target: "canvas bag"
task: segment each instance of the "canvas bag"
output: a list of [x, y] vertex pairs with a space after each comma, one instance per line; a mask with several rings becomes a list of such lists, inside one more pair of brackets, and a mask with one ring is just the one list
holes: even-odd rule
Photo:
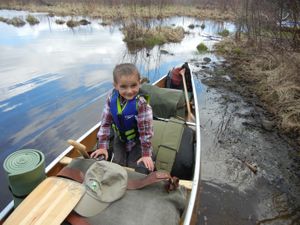
[[[135, 190], [127, 190], [124, 196], [120, 199], [112, 203], [104, 210], [95, 216], [85, 218], [90, 225], [141, 225], [139, 224], [148, 225], [153, 224], [160, 225], [177, 225], [186, 205], [187, 199], [187, 193], [185, 187], [180, 187], [176, 190], [169, 193], [165, 190], [164, 182], [160, 182], [144, 187], [143, 189]], [[67, 166], [69, 167], [81, 170], [84, 174], [95, 161], [94, 159], [75, 159]], [[127, 171], [129, 180], [141, 178], [145, 175], [132, 171]], [[68, 224], [66, 221], [64, 224]]]
[[181, 179], [192, 179], [194, 171], [194, 139], [195, 131], [185, 125], [183, 121], [173, 118], [168, 121], [153, 120], [154, 135], [151, 142], [152, 142], [153, 150], [156, 157], [156, 166], [157, 170], [165, 170], [170, 172], [171, 176], [175, 176]]
[[141, 94], [144, 94], [149, 96], [150, 100], [150, 104], [152, 108], [154, 117], [168, 118], [178, 116], [184, 118], [185, 114], [185, 107], [186, 109], [184, 94], [182, 90], [169, 89], [165, 88], [160, 88], [156, 86], [148, 84], [143, 84], [140, 90]]

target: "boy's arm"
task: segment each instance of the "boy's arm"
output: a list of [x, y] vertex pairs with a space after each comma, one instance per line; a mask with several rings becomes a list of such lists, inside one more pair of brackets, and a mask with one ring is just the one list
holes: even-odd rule
[[109, 94], [106, 101], [103, 112], [102, 113], [101, 125], [97, 135], [98, 139], [98, 149], [107, 149], [109, 148], [110, 130], [112, 122], [112, 116], [110, 110], [110, 102], [111, 94]]
[[147, 157], [152, 156], [152, 150], [151, 139], [153, 135], [153, 115], [151, 106], [149, 105], [143, 97], [141, 97], [140, 99], [139, 97], [138, 108], [137, 125], [138, 127], [139, 137], [141, 144], [142, 153], [142, 157]]

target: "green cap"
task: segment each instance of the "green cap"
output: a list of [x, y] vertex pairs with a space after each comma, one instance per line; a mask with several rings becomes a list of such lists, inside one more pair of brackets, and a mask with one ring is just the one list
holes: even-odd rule
[[96, 215], [102, 211], [109, 206], [109, 204], [121, 198], [125, 194], [127, 187], [127, 173], [125, 169], [119, 165], [111, 162], [103, 161], [97, 161], [93, 163], [87, 171], [85, 177], [83, 184], [85, 185], [86, 189], [85, 193], [79, 202], [74, 209], [76, 213], [82, 216], [87, 217], [91, 217]]

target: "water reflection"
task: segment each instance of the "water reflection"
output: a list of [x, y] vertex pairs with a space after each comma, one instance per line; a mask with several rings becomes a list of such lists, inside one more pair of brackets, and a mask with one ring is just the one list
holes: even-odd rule
[[[180, 44], [168, 44], [150, 49], [139, 50], [133, 54], [129, 52], [123, 40], [123, 35], [120, 30], [121, 24], [113, 26], [100, 26], [100, 20], [91, 20], [91, 24], [70, 29], [65, 25], [59, 25], [54, 22], [58, 18], [67, 21], [71, 17], [49, 17], [44, 13], [31, 13], [40, 20], [39, 24], [32, 27], [28, 24], [19, 28], [0, 22], [0, 161], [1, 165], [7, 155], [16, 150], [23, 148], [35, 148], [44, 152], [48, 163], [68, 145], [64, 142], [69, 138], [77, 138], [92, 126], [99, 121], [103, 103], [108, 90], [112, 88], [112, 70], [115, 65], [122, 62], [131, 62], [135, 63], [143, 75], [147, 77], [152, 82], [164, 75], [171, 68], [183, 62], [195, 59], [200, 61], [205, 57], [217, 58], [213, 53], [197, 54], [196, 47], [201, 41], [211, 48], [215, 40], [208, 39], [206, 35], [215, 35], [225, 27], [230, 30], [234, 29], [232, 24], [178, 17], [168, 19], [161, 21], [152, 20], [151, 24], [177, 25], [183, 27], [188, 33]], [[5, 184], [1, 186], [1, 209], [9, 202], [7, 186], [2, 169], [0, 171], [0, 182]], [[29, 12], [19, 11], [0, 10], [0, 16], [7, 18], [19, 16], [25, 19]], [[204, 23], [206, 25], [204, 30], [197, 26], [193, 29], [188, 28], [190, 24], [200, 25]]]

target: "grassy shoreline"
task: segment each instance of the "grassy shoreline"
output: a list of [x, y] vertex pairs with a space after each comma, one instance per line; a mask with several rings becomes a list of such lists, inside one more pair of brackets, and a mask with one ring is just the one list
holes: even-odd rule
[[240, 84], [249, 92], [256, 95], [262, 103], [264, 108], [271, 113], [273, 121], [279, 130], [290, 137], [295, 140], [297, 145], [300, 146], [300, 65], [300, 53], [290, 51], [290, 52], [272, 48], [266, 44], [266, 45], [260, 48], [249, 45], [246, 40], [236, 41], [231, 37], [222, 41], [215, 46], [219, 54], [225, 57], [231, 65], [229, 68], [232, 78]]

